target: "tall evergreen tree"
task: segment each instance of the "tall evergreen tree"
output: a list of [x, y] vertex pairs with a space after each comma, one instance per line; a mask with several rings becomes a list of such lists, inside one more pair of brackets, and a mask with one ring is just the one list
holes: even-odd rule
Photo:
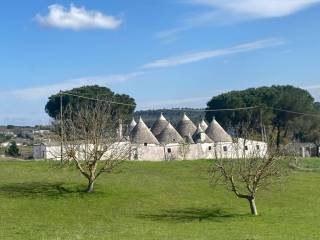
[[[250, 128], [259, 133], [261, 132], [261, 121], [272, 130], [269, 131], [276, 136], [275, 137], [278, 146], [286, 139], [289, 137], [297, 137], [310, 129], [312, 118], [303, 117], [299, 114], [293, 113], [294, 112], [320, 113], [318, 105], [308, 91], [288, 85], [282, 86], [274, 85], [276, 86], [267, 87], [251, 88], [240, 91], [233, 91], [213, 97], [207, 104], [207, 110], [218, 109], [224, 109], [248, 107], [256, 106], [257, 108], [253, 109], [238, 111], [206, 112], [206, 119], [210, 122], [214, 115], [219, 122], [226, 128], [239, 126], [239, 132], [241, 136], [241, 126], [245, 123], [250, 125]], [[289, 111], [287, 112], [280, 111], [276, 109], [284, 109]]]
[[[62, 97], [62, 106], [64, 110], [68, 105], [75, 107], [78, 105], [83, 105], [89, 103], [95, 105], [96, 101], [91, 100], [87, 99], [87, 98], [91, 98], [123, 103], [129, 105], [109, 104], [112, 108], [112, 114], [115, 119], [121, 119], [127, 122], [131, 120], [133, 113], [135, 109], [135, 100], [128, 95], [124, 94], [117, 94], [110, 90], [109, 88], [95, 85], [91, 86], [85, 86], [77, 88], [63, 92], [65, 93]], [[59, 119], [60, 109], [60, 94], [58, 93], [49, 97], [49, 99], [45, 107], [46, 113], [51, 117], [55, 119]], [[79, 98], [71, 95], [79, 95], [85, 97], [85, 98]]]

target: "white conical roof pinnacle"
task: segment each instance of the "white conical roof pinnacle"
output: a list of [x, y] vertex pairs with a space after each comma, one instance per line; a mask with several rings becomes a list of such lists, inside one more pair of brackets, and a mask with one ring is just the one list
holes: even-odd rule
[[200, 123], [199, 123], [197, 127], [198, 130], [203, 131], [204, 131]]
[[167, 121], [166, 120], [165, 116], [164, 118], [162, 111], [159, 118], [159, 120]]
[[164, 128], [168, 125], [168, 121], [165, 118], [162, 113], [161, 113], [158, 119], [156, 120], [151, 129], [152, 133], [156, 136], [160, 134]]
[[136, 125], [137, 124], [133, 116], [131, 123], [129, 124], [132, 125]]
[[137, 124], [133, 116], [131, 123], [129, 125], [129, 131], [130, 133]]
[[203, 118], [200, 124], [201, 128], [205, 131], [207, 129], [208, 125], [205, 121]]
[[194, 124], [184, 112], [184, 114], [182, 118], [177, 127], [177, 130], [182, 137], [188, 137], [190, 134], [191, 136], [196, 132], [197, 128]]
[[210, 138], [215, 142], [232, 142], [232, 138], [221, 126], [215, 119], [214, 117], [212, 121], [209, 125], [205, 132], [208, 136]]
[[159, 144], [158, 140], [156, 138], [149, 129], [140, 116], [139, 121], [133, 129], [130, 135], [130, 138], [133, 143], [143, 144], [144, 143]]
[[184, 113], [182, 119], [182, 121], [190, 121], [190, 118], [185, 114], [187, 113]]

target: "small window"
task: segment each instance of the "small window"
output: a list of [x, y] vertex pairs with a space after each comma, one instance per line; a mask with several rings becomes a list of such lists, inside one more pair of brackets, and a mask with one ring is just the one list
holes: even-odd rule
[[177, 141], [175, 140], [177, 139], [173, 139], [173, 142]]
[[171, 148], [168, 148], [167, 151], [169, 153], [171, 153]]
[[145, 143], [144, 142], [144, 146], [147, 146], [149, 144]]
[[245, 150], [248, 150], [248, 146], [245, 146]]
[[223, 146], [223, 150], [226, 152], [228, 150], [227, 146]]
[[260, 150], [260, 146], [258, 145], [256, 145], [256, 149], [259, 150]]
[[211, 151], [212, 149], [211, 145], [210, 147], [209, 145], [208, 150]]

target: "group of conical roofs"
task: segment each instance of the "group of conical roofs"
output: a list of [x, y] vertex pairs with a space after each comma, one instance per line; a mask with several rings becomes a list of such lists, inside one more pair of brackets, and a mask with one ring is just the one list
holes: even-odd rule
[[209, 125], [203, 120], [199, 123], [197, 127], [195, 125], [189, 118], [185, 113], [177, 126], [177, 129], [174, 128], [170, 122], [166, 120], [162, 113], [153, 125], [151, 129], [149, 129], [140, 116], [138, 123], [133, 119], [129, 126], [129, 133], [131, 142], [137, 144], [149, 144], [164, 145], [174, 143], [187, 143], [191, 144], [198, 143], [229, 142], [233, 141], [232, 140], [231, 136], [226, 132], [214, 118]]

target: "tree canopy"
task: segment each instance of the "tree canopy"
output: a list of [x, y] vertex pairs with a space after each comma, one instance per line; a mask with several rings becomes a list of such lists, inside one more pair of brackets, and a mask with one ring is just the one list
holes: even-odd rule
[[[90, 98], [99, 99], [127, 104], [130, 105], [122, 105], [110, 103], [112, 116], [116, 119], [121, 119], [127, 122], [132, 118], [133, 113], [135, 109], [135, 100], [128, 95], [124, 94], [117, 94], [110, 90], [109, 88], [95, 85], [90, 86], [85, 86], [77, 88], [67, 91], [63, 92], [62, 99], [62, 106], [64, 110], [69, 105], [75, 107], [76, 105], [91, 104], [95, 104], [95, 101], [87, 99], [86, 98]], [[45, 108], [46, 113], [51, 117], [55, 119], [59, 119], [60, 109], [60, 93], [50, 96]], [[68, 94], [79, 95], [85, 98], [79, 98]]]
[[[311, 128], [318, 119], [309, 116], [298, 114], [292, 112], [299, 112], [315, 114], [320, 114], [319, 103], [315, 102], [314, 98], [306, 90], [288, 85], [283, 86], [276, 85], [269, 87], [250, 88], [240, 91], [233, 91], [213, 97], [207, 104], [207, 110], [218, 109], [224, 109], [250, 107], [255, 106], [255, 109], [236, 111], [206, 112], [206, 118], [209, 122], [214, 116], [225, 128], [229, 129], [236, 126], [240, 126], [245, 122], [249, 124], [251, 128], [258, 132], [262, 132], [261, 122], [270, 129], [269, 133], [274, 134], [278, 145], [286, 139], [290, 137], [302, 139], [305, 135], [306, 137]], [[281, 109], [288, 110], [288, 112], [276, 110]], [[240, 133], [241, 135], [241, 126]]]
[[20, 151], [15, 141], [12, 141], [10, 145], [6, 151], [6, 154], [7, 156], [16, 157], [20, 156]]

